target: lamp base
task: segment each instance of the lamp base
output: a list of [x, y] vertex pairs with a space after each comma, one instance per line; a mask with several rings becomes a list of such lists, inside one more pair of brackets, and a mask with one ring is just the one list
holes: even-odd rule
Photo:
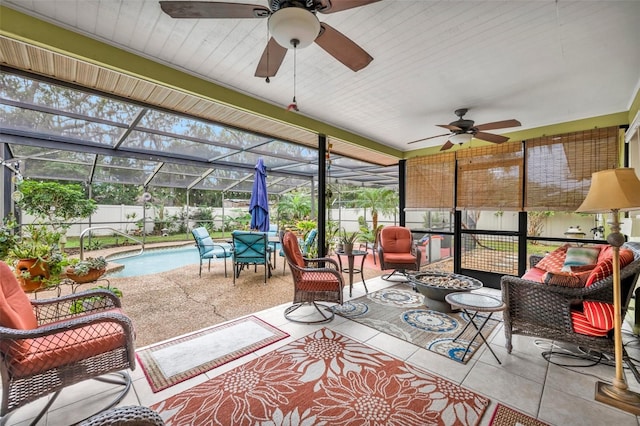
[[610, 384], [598, 381], [596, 384], [595, 400], [636, 415], [640, 415], [640, 395], [627, 389], [620, 389]]

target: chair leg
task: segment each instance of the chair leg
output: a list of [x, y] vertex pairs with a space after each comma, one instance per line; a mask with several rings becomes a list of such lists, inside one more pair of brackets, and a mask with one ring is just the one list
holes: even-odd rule
[[[331, 310], [329, 306], [315, 302], [306, 302], [296, 303], [285, 309], [284, 315], [287, 320], [294, 322], [308, 324], [313, 324], [324, 323], [332, 321], [335, 317], [335, 313]], [[323, 318], [323, 319], [306, 321], [292, 317], [289, 315], [304, 305], [313, 305]], [[321, 307], [325, 308], [326, 311], [330, 312], [330, 315], [326, 315], [320, 308]]]
[[210, 273], [211, 259], [209, 259], [208, 264], [208, 270]]
[[200, 258], [199, 274], [199, 277], [201, 277], [202, 263], [202, 258]]
[[223, 259], [225, 271], [225, 278], [227, 278], [227, 263], [226, 259], [228, 258], [224, 257]]

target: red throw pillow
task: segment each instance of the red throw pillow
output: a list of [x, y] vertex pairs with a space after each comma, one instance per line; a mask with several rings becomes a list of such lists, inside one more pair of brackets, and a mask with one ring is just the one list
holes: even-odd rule
[[583, 304], [583, 311], [585, 316], [589, 321], [592, 326], [602, 330], [611, 330], [614, 326], [614, 305], [605, 302], [585, 301]]
[[[596, 266], [591, 272], [587, 280], [585, 285], [588, 287], [594, 283], [604, 279], [613, 274], [613, 263], [612, 258], [608, 258], [599, 262]], [[626, 249], [620, 249], [620, 267], [622, 268], [627, 265], [631, 263], [634, 259], [633, 251]]]
[[547, 271], [555, 272], [561, 270], [564, 264], [565, 259], [567, 250], [570, 246], [569, 244], [566, 244], [549, 253], [536, 264], [535, 267]]

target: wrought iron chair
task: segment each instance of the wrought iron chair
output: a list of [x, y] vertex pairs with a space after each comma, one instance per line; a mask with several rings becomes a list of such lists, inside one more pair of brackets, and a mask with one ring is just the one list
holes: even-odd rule
[[206, 228], [202, 227], [199, 227], [192, 230], [192, 234], [194, 238], [199, 251], [200, 261], [199, 275], [201, 278], [201, 275], [203, 260], [208, 259], [208, 271], [210, 271], [211, 261], [212, 259], [221, 258], [223, 259], [225, 270], [225, 277], [227, 277], [227, 264], [226, 259], [232, 256], [232, 248], [230, 244], [224, 243], [215, 243], [210, 236]]
[[[336, 261], [330, 258], [316, 258], [312, 259], [303, 257], [296, 235], [291, 232], [286, 232], [282, 239], [282, 245], [286, 260], [291, 270], [294, 283], [294, 298], [293, 305], [285, 309], [285, 317], [293, 322], [312, 323], [321, 323], [331, 321], [334, 317], [334, 313], [325, 305], [317, 302], [319, 301], [343, 304], [343, 278]], [[323, 318], [317, 320], [305, 320], [291, 316], [292, 313], [305, 304], [314, 306]], [[320, 307], [326, 307], [330, 315], [326, 315]]]
[[378, 256], [382, 270], [394, 269], [391, 273], [380, 277], [385, 280], [389, 280], [394, 274], [399, 273], [406, 276], [406, 271], [419, 271], [422, 256], [419, 248], [414, 244], [411, 232], [408, 228], [397, 226], [385, 226], [380, 232], [380, 237], [378, 251]]
[[264, 282], [266, 285], [267, 279], [271, 277], [271, 264], [270, 260], [271, 254], [271, 249], [268, 240], [267, 233], [262, 232], [244, 231], [232, 231], [233, 247], [232, 255], [234, 268], [234, 284], [241, 271], [245, 266], [254, 265], [257, 272], [257, 265], [264, 265], [265, 269], [264, 278]]
[[[32, 423], [35, 424], [49, 408], [63, 388], [88, 379], [92, 379], [122, 385], [122, 390], [106, 408], [112, 407], [122, 400], [130, 388], [131, 379], [128, 373], [122, 370], [135, 369], [134, 331], [131, 320], [120, 311], [121, 304], [120, 299], [108, 290], [90, 290], [58, 298], [41, 300], [30, 300], [22, 290], [13, 272], [4, 262], [0, 262], [0, 375], [2, 382], [2, 389], [0, 409], [0, 425], [6, 415], [30, 402], [52, 393], [53, 395]], [[116, 381], [102, 375], [116, 372], [121, 377]], [[101, 302], [90, 306], [84, 302], [97, 299]]]

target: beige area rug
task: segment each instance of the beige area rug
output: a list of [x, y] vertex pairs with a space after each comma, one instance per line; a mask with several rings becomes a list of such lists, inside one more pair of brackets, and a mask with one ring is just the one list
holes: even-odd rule
[[548, 424], [534, 418], [499, 403], [492, 417], [490, 425], [493, 426], [549, 426]]
[[[467, 347], [476, 330], [473, 326], [469, 326], [461, 336], [456, 338], [469, 322], [468, 316], [462, 312], [444, 313], [428, 309], [424, 296], [416, 292], [409, 286], [405, 284], [401, 284], [368, 294], [332, 308], [336, 314], [378, 330], [383, 333], [388, 334], [449, 358], [457, 362], [466, 363], [479, 348], [482, 341], [479, 335], [469, 348], [469, 352], [464, 356]], [[483, 335], [487, 337], [501, 320], [502, 316], [494, 314], [483, 329]], [[477, 315], [475, 322], [481, 324], [481, 315]]]
[[255, 317], [251, 316], [225, 324], [207, 329], [196, 333], [144, 348], [136, 353], [139, 362], [148, 380], [153, 392], [157, 392], [255, 351], [289, 336], [288, 334]]
[[385, 425], [409, 426], [440, 425], [478, 425], [489, 402], [487, 398], [447, 380], [390, 356], [359, 342], [324, 328], [152, 406], [168, 425]]

